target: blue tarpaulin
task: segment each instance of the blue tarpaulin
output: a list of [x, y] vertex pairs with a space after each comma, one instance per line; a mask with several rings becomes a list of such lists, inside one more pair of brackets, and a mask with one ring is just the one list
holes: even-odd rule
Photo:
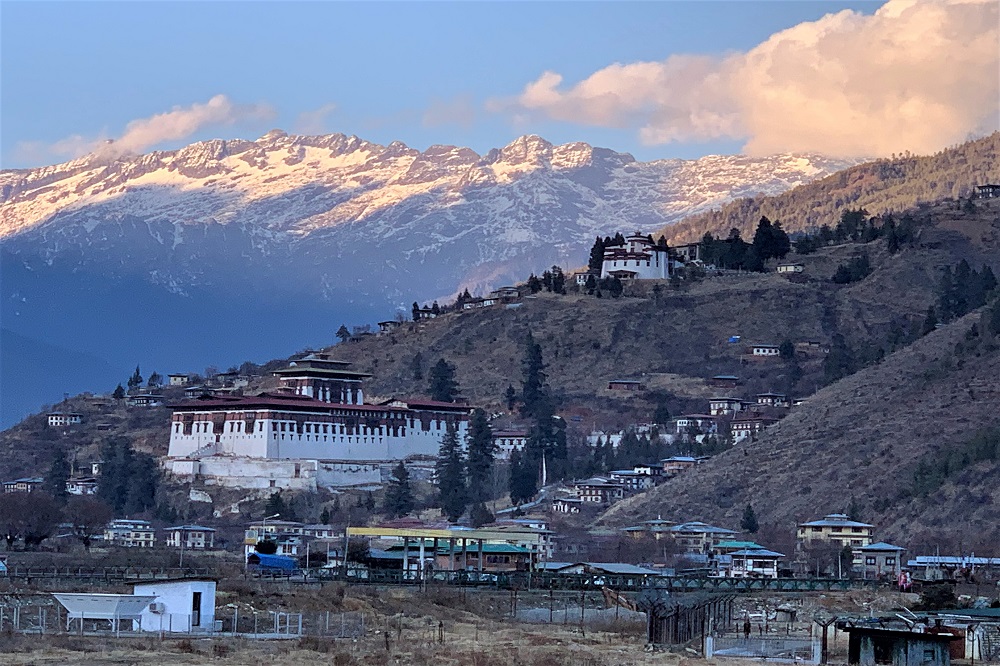
[[730, 336], [728, 340], [729, 343], [737, 343], [740, 341], [741, 337], [742, 336], [736, 335], [732, 336]]
[[247, 564], [258, 568], [262, 570], [285, 571], [295, 571], [298, 567], [297, 563], [294, 558], [285, 556], [256, 553], [251, 553], [247, 559]]

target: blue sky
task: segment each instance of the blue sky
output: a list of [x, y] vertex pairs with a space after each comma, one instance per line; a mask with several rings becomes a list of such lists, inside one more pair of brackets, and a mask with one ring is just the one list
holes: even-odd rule
[[[693, 85], [678, 77], [657, 78], [658, 92], [624, 90], [615, 106], [575, 115], [574, 105], [600, 104], [601, 95], [568, 89], [615, 63], [662, 63], [673, 55], [708, 56], [716, 69], [731, 55], [749, 52], [777, 32], [848, 8], [870, 18], [880, 2], [504, 2], [307, 3], [231, 2], [4, 2], [0, 11], [0, 104], [0, 159], [4, 168], [19, 168], [71, 158], [63, 144], [121, 136], [129, 122], [224, 96], [234, 107], [254, 109], [226, 122], [208, 123], [147, 148], [171, 148], [204, 138], [256, 137], [272, 128], [354, 134], [382, 144], [398, 140], [420, 149], [436, 143], [467, 145], [481, 153], [530, 132], [558, 143], [578, 140], [630, 152], [641, 159], [738, 152], [758, 130], [743, 128], [752, 111], [737, 112], [719, 128], [674, 131], [672, 123], [692, 114], [672, 107], [671, 96], [682, 98]], [[518, 97], [546, 72], [558, 72], [563, 82], [559, 99]], [[810, 146], [806, 139], [788, 149]], [[762, 141], [767, 150], [781, 142]]]

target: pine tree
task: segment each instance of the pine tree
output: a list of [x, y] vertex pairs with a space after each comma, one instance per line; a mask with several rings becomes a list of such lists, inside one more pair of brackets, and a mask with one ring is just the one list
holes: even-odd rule
[[545, 366], [542, 357], [542, 351], [540, 345], [534, 341], [533, 337], [529, 332], [525, 345], [525, 355], [522, 364], [523, 377], [521, 397], [522, 405], [522, 413], [530, 416], [534, 414], [539, 402], [547, 399]]
[[411, 310], [412, 316], [412, 321], [418, 321], [420, 318], [420, 308], [417, 302], [413, 302]]
[[477, 408], [473, 412], [470, 422], [467, 443], [467, 469], [469, 498], [472, 503], [479, 503], [491, 498], [486, 495], [497, 447], [485, 411]]
[[759, 531], [759, 524], [754, 510], [751, 504], [747, 504], [741, 520], [741, 529], [747, 533], [754, 534]]
[[116, 387], [112, 395], [113, 398], [117, 400], [123, 400], [126, 396], [126, 392], [122, 385], [119, 383]]
[[137, 365], [134, 372], [128, 381], [128, 386], [130, 390], [140, 387], [142, 385], [143, 379], [142, 375], [141, 375], [139, 366]]
[[414, 381], [421, 381], [423, 378], [423, 361], [421, 352], [417, 352], [414, 356], [411, 362], [412, 377]]
[[60, 501], [64, 501], [67, 496], [66, 484], [70, 476], [70, 466], [63, 447], [56, 447], [52, 462], [45, 478], [44, 489], [53, 497]]
[[446, 432], [441, 444], [436, 465], [437, 482], [439, 495], [439, 506], [449, 521], [453, 523], [458, 521], [465, 511], [468, 501], [468, 493], [465, 481], [465, 462], [457, 433], [453, 425], [448, 424]]
[[414, 499], [409, 480], [409, 472], [401, 461], [393, 468], [385, 493], [383, 511], [391, 518], [401, 517], [410, 513], [415, 505]]
[[531, 500], [537, 492], [537, 471], [532, 462], [518, 450], [514, 450], [511, 455], [510, 464], [509, 495], [513, 504], [518, 505]]
[[269, 496], [265, 504], [264, 511], [265, 515], [270, 516], [274, 516], [287, 521], [288, 508], [280, 490]]
[[351, 338], [351, 334], [346, 325], [342, 324], [336, 332], [336, 337], [339, 338], [342, 343], [347, 342]]
[[490, 512], [484, 503], [480, 502], [481, 503], [474, 504], [470, 511], [470, 520], [472, 528], [478, 528], [491, 523], [495, 521], [495, 516]]
[[458, 392], [458, 385], [455, 379], [455, 368], [441, 358], [431, 369], [428, 375], [429, 383], [429, 392], [432, 400], [443, 402], [453, 402]]
[[508, 411], [512, 411], [516, 405], [517, 401], [517, 393], [512, 385], [508, 385], [504, 397], [505, 404]]
[[653, 424], [665, 425], [670, 423], [671, 415], [668, 406], [665, 402], [659, 402], [654, 410], [653, 419]]
[[593, 274], [599, 274], [601, 271], [603, 266], [604, 248], [604, 243], [602, 238], [598, 236], [590, 252], [588, 264], [588, 270]]

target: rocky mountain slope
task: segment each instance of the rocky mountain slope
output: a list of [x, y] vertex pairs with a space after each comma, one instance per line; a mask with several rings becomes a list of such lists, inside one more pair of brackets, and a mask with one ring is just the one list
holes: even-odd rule
[[842, 209], [865, 209], [873, 215], [902, 211], [916, 205], [946, 198], [968, 197], [977, 185], [1000, 182], [1000, 131], [926, 157], [907, 155], [860, 164], [781, 194], [754, 196], [736, 200], [711, 211], [695, 214], [677, 224], [669, 225], [661, 230], [668, 240], [686, 242], [701, 240], [705, 232], [725, 235], [733, 228], [740, 229], [744, 238], [752, 237], [754, 226], [762, 215], [781, 222], [787, 231], [812, 231], [823, 225], [835, 225]]
[[[444, 297], [466, 287], [479, 292], [554, 264], [581, 265], [594, 236], [620, 229], [651, 230], [695, 212], [753, 193], [776, 193], [843, 168], [847, 163], [814, 155], [784, 155], [759, 159], [737, 156], [641, 163], [626, 154], [578, 143], [555, 146], [536, 136], [524, 136], [483, 156], [463, 147], [433, 146], [422, 153], [397, 142], [384, 147], [347, 135], [293, 136], [274, 130], [256, 141], [206, 141], [179, 150], [116, 157], [113, 147], [63, 165], [0, 173], [0, 231], [4, 329], [34, 344], [34, 351], [2, 369], [5, 378], [46, 372], [44, 349], [52, 345], [100, 358], [123, 374], [138, 361], [169, 372], [182, 363], [207, 364], [230, 358], [258, 358], [330, 340], [339, 323], [368, 321], [413, 301]], [[61, 373], [50, 394], [26, 403], [4, 400], [2, 422], [81, 383], [81, 378]], [[89, 388], [102, 388], [113, 376], [89, 377]]]

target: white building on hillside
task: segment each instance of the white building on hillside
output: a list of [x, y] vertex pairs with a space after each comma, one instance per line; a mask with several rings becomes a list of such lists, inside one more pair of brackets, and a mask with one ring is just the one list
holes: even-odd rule
[[668, 247], [664, 244], [657, 244], [649, 237], [636, 232], [625, 239], [625, 244], [605, 247], [600, 278], [617, 277], [624, 279], [665, 279], [670, 276]]
[[169, 451], [163, 467], [183, 479], [202, 479], [209, 484], [248, 488], [292, 488], [309, 489], [381, 482], [381, 465], [415, 456], [435, 456], [449, 425], [455, 428], [461, 441], [465, 440], [471, 406], [423, 400], [395, 400], [376, 405], [364, 404], [361, 382], [370, 375], [346, 369], [349, 364], [315, 353], [276, 372], [282, 382], [279, 391], [252, 396], [207, 396], [173, 406]]

